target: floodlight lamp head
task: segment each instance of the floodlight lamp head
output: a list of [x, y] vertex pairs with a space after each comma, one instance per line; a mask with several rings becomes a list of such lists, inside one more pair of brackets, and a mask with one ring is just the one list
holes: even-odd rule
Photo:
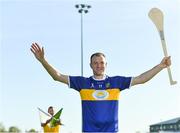
[[79, 8], [79, 5], [75, 5], [76, 8]]
[[82, 13], [83, 10], [81, 9], [77, 12]]
[[91, 8], [91, 6], [89, 5], [87, 5], [87, 8]]
[[84, 10], [85, 13], [88, 13], [88, 10]]
[[81, 4], [81, 8], [85, 8], [85, 4]]

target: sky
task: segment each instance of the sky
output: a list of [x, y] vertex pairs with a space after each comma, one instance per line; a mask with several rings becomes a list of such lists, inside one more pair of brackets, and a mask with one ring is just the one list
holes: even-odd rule
[[89, 58], [92, 53], [99, 51], [105, 53], [108, 62], [106, 71], [109, 76], [121, 75], [122, 76], [136, 76], [150, 69], [159, 63], [163, 57], [163, 53], [159, 36], [157, 31], [153, 23], [148, 17], [148, 13], [151, 8], [156, 7], [162, 10], [164, 14], [164, 29], [166, 42], [169, 55], [171, 55], [172, 64], [171, 68], [173, 79], [179, 82], [177, 85], [170, 86], [167, 71], [163, 70], [150, 81], [145, 84], [134, 86], [129, 89], [122, 92], [119, 101], [119, 132], [124, 133], [134, 133], [138, 131], [144, 133], [149, 130], [149, 125], [173, 118], [180, 117], [180, 84], [180, 44], [180, 0], [97, 0], [26, 0], [0, 0], [0, 96], [0, 122], [7, 128], [10, 126], [17, 126], [23, 131], [33, 128], [37, 130], [41, 130], [39, 116], [37, 106], [46, 111], [50, 104], [57, 109], [63, 108], [61, 119], [65, 126], [61, 127], [61, 132], [66, 133], [77, 133], [81, 132], [81, 102], [79, 93], [71, 89], [66, 85], [55, 81], [51, 78], [39, 62], [35, 58], [31, 52], [30, 47], [33, 42], [37, 42], [44, 47], [46, 59], [57, 69], [64, 74], [71, 75], [81, 75], [81, 58], [80, 43], [81, 45], [80, 15], [74, 5], [84, 3], [92, 6], [88, 14], [83, 15], [83, 35], [84, 57], [83, 64], [84, 76], [88, 77], [93, 74], [89, 65]]

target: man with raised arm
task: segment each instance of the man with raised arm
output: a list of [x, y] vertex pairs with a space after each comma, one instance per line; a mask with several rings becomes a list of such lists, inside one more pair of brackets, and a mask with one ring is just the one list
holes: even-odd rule
[[77, 90], [80, 94], [82, 102], [82, 132], [101, 132], [118, 133], [118, 103], [120, 92], [130, 87], [138, 84], [142, 84], [148, 81], [154, 77], [158, 73], [165, 68], [170, 67], [171, 63], [170, 57], [164, 57], [161, 62], [151, 69], [135, 77], [114, 76], [112, 77], [108, 76], [105, 72], [107, 65], [106, 59], [104, 54], [99, 52], [91, 55], [90, 60], [90, 66], [94, 75], [89, 77], [64, 75], [53, 67], [53, 66], [48, 63], [44, 56], [44, 48], [39, 46], [37, 43], [32, 43], [31, 48], [32, 53], [34, 54], [36, 58], [43, 66], [51, 76], [55, 80], [67, 84], [71, 88]]

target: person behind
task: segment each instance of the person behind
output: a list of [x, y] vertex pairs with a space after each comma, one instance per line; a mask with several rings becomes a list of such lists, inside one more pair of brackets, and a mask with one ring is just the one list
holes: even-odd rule
[[60, 125], [62, 125], [60, 120], [57, 120], [55, 126], [54, 127], [50, 127], [49, 122], [50, 124], [50, 122], [53, 118], [54, 114], [54, 110], [52, 106], [51, 105], [48, 109], [48, 112], [52, 117], [45, 122], [46, 123], [41, 123], [42, 128], [43, 126], [44, 133], [59, 133]]
[[114, 133], [118, 132], [118, 102], [120, 93], [125, 89], [130, 88], [130, 87], [138, 84], [142, 84], [148, 81], [154, 77], [158, 73], [165, 68], [170, 67], [171, 63], [170, 57], [164, 57], [161, 62], [151, 69], [143, 73], [138, 76], [133, 77], [115, 76], [111, 77], [107, 75], [105, 71], [107, 66], [105, 55], [102, 53], [94, 53], [90, 58], [90, 66], [94, 75], [89, 77], [77, 76], [71, 76], [63, 74], [57, 70], [51, 65], [48, 62], [44, 55], [44, 48], [39, 46], [40, 45], [36, 43], [32, 43], [31, 48], [32, 52], [36, 58], [43, 66], [54, 80], [67, 84], [71, 88], [77, 90], [80, 94], [82, 102], [82, 132], [109, 132]]

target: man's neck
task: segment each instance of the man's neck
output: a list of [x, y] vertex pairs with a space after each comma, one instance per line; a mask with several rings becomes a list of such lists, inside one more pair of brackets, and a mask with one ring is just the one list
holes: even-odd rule
[[98, 80], [104, 80], [106, 77], [105, 73], [104, 75], [93, 75], [93, 79]]

